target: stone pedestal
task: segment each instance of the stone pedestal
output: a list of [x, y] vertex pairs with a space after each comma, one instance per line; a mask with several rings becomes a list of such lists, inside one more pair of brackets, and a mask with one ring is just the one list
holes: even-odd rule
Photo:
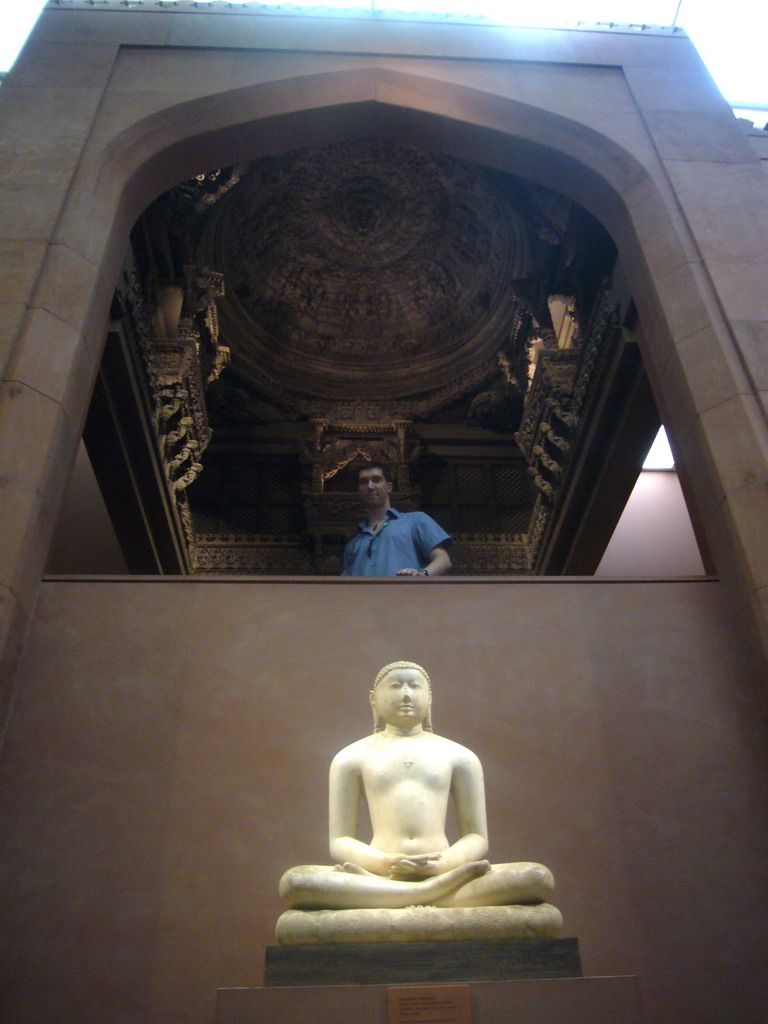
[[[600, 1021], [615, 1024], [644, 1024], [636, 977], [617, 976], [601, 978], [574, 978], [476, 982], [469, 983], [472, 1024], [499, 1024], [504, 1021], [519, 1024], [595, 1024]], [[389, 985], [345, 985], [341, 986], [312, 986], [223, 989], [218, 991], [215, 1024], [274, 1024], [278, 1021], [290, 1021], [295, 1024], [388, 1024], [387, 1001]]]
[[522, 940], [511, 939], [467, 941], [319, 944], [267, 947], [265, 959], [265, 986], [374, 985], [385, 979], [390, 984], [415, 983], [419, 984], [520, 979], [580, 977], [582, 973], [577, 938]]

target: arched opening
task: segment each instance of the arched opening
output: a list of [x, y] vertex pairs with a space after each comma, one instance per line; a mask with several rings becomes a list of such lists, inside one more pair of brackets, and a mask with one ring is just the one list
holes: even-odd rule
[[[127, 206], [137, 211], [148, 193], [171, 181], [175, 187], [155, 202], [134, 231], [133, 282], [122, 279], [119, 330], [112, 332], [87, 430], [107, 504], [123, 517], [118, 526], [135, 572], [336, 573], [343, 541], [355, 527], [352, 471], [362, 458], [383, 458], [396, 464], [401, 503], [432, 511], [459, 540], [461, 574], [593, 573], [659, 423], [638, 345], [636, 305], [609, 235], [584, 206], [589, 205], [630, 251], [633, 243], [620, 190], [638, 189], [645, 177], [642, 167], [611, 141], [556, 115], [508, 102], [493, 112], [509, 133], [434, 112], [438, 100], [453, 112], [479, 100], [474, 91], [418, 79], [420, 110], [370, 99], [242, 121], [256, 89], [183, 105], [202, 125], [236, 115], [240, 122], [172, 142], [144, 162], [126, 191]], [[453, 182], [431, 229], [448, 249], [402, 265], [390, 290], [377, 288], [377, 273], [392, 266], [382, 232], [400, 218], [410, 228], [435, 182], [438, 164]], [[178, 133], [179, 109], [154, 115], [113, 142], [111, 162], [137, 157], [149, 141]], [[321, 78], [327, 91], [364, 87], [377, 95], [414, 78], [365, 72], [310, 77], [300, 83], [308, 98]], [[295, 219], [284, 228], [273, 211], [312, 181], [300, 246], [288, 251], [278, 239], [297, 230]], [[229, 257], [228, 274], [216, 267], [241, 224], [260, 219], [245, 235], [272, 265]], [[307, 239], [320, 222], [333, 225], [335, 245], [351, 274], [307, 251]], [[152, 338], [174, 362], [151, 381]], [[339, 245], [339, 231], [364, 243], [365, 255]], [[415, 153], [410, 179], [393, 168]], [[429, 323], [429, 301], [444, 313], [442, 323]], [[216, 409], [213, 445], [205, 388]], [[127, 462], [116, 470], [114, 456], [118, 438]], [[575, 153], [599, 166], [611, 183], [576, 158]], [[505, 265], [494, 280], [483, 260]], [[323, 186], [319, 188], [307, 169], [314, 159]], [[189, 356], [194, 348], [196, 381], [189, 383]], [[323, 364], [323, 370], [308, 390], [305, 377]], [[285, 349], [276, 372], [269, 350]], [[133, 380], [131, 400], [116, 382]], [[179, 184], [182, 168], [199, 174]], [[426, 228], [417, 242], [429, 252]], [[472, 182], [457, 183], [461, 166]], [[438, 426], [437, 409], [452, 423]], [[247, 343], [262, 334], [261, 349]]]

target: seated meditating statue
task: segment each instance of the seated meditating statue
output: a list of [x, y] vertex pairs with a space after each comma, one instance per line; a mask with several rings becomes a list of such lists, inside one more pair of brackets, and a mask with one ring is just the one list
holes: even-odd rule
[[[432, 733], [430, 680], [424, 669], [412, 662], [394, 662], [378, 672], [370, 698], [374, 720], [374, 733], [346, 747], [333, 760], [330, 771], [330, 851], [336, 866], [302, 866], [289, 869], [280, 880], [280, 894], [289, 911], [277, 922], [280, 942], [329, 941], [357, 941], [422, 937], [420, 924], [413, 935], [413, 911], [422, 908], [462, 908], [461, 922], [472, 937], [483, 937], [482, 916], [466, 908], [505, 908], [510, 912], [491, 918], [490, 935], [553, 937], [563, 923], [558, 911], [545, 902], [553, 890], [553, 875], [541, 864], [526, 862], [492, 865], [485, 859], [488, 847], [483, 774], [478, 757], [464, 746]], [[298, 918], [312, 919], [314, 911], [355, 911], [350, 939], [330, 934], [310, 936]], [[369, 844], [356, 838], [359, 804], [364, 794], [374, 831]], [[450, 844], [445, 832], [449, 797], [454, 801], [460, 836]], [[395, 935], [404, 907], [411, 910], [405, 935]], [[343, 926], [344, 916], [324, 915], [324, 929]], [[434, 916], [424, 937], [441, 937]], [[398, 911], [400, 916], [390, 914], [385, 927], [375, 912]], [[463, 937], [456, 930], [456, 914], [449, 925], [450, 937]], [[359, 912], [372, 911], [367, 919]]]

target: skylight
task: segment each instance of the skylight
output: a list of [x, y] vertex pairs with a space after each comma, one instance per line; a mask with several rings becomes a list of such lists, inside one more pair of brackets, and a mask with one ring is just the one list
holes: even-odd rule
[[8, 72], [23, 46], [47, 0], [16, 0], [11, 2], [5, 1], [0, 12], [0, 73]]
[[[739, 115], [750, 119], [762, 127], [768, 119], [768, 77], [765, 73], [764, 41], [768, 33], [768, 0], [730, 0], [727, 6], [693, 0], [581, 0], [577, 5], [571, 0], [541, 0], [535, 5], [519, 0], [393, 0], [328, 0], [323, 4], [302, 1], [286, 4], [284, 0], [186, 0], [185, 8], [198, 5], [202, 12], [216, 13], [220, 8], [275, 7], [311, 8], [314, 15], [321, 14], [323, 8], [370, 15], [425, 14], [457, 16], [523, 27], [569, 26], [601, 23], [629, 25], [641, 30], [643, 26], [681, 26], [691, 38], [723, 94]], [[47, 0], [3, 0], [0, 12], [0, 75], [8, 72]], [[176, 6], [178, 0], [123, 0], [120, 6], [149, 12]], [[84, 5], [74, 0], [54, 0], [62, 8]]]
[[[537, 27], [619, 23], [641, 30], [643, 26], [681, 26], [693, 41], [724, 96], [740, 116], [747, 117], [762, 127], [768, 119], [768, 77], [765, 73], [764, 45], [768, 32], [768, 0], [731, 0], [725, 5], [692, 0], [579, 0], [540, 0], [534, 6], [526, 0], [378, 0], [328, 0], [322, 5], [312, 2], [276, 0], [184, 0], [184, 8], [199, 6], [201, 13], [217, 13], [221, 8], [268, 7], [312, 8], [313, 16], [321, 15], [322, 9], [349, 10], [350, 14], [391, 16], [424, 14], [455, 16], [523, 27]], [[0, 0], [0, 75], [11, 67], [46, 0]], [[106, 0], [99, 5], [151, 11], [182, 5], [175, 0]], [[79, 0], [54, 0], [61, 8], [87, 6]]]
[[669, 470], [674, 469], [675, 465], [674, 459], [665, 429], [663, 425], [659, 430], [657, 435], [647, 455], [642, 468], [645, 470]]

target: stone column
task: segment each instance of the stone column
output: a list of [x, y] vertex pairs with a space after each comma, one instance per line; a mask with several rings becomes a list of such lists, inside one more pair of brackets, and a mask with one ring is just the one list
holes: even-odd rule
[[[0, 387], [0, 688], [0, 711], [2, 715], [20, 641], [31, 613], [61, 497], [75, 452], [103, 338], [107, 307], [94, 308], [92, 300], [100, 264], [61, 219], [88, 135], [104, 93], [118, 48], [114, 41], [82, 41], [76, 45], [49, 43], [34, 35], [0, 89], [0, 130], [3, 172], [0, 193], [0, 360], [4, 373]], [[89, 225], [95, 239], [99, 225]]]

